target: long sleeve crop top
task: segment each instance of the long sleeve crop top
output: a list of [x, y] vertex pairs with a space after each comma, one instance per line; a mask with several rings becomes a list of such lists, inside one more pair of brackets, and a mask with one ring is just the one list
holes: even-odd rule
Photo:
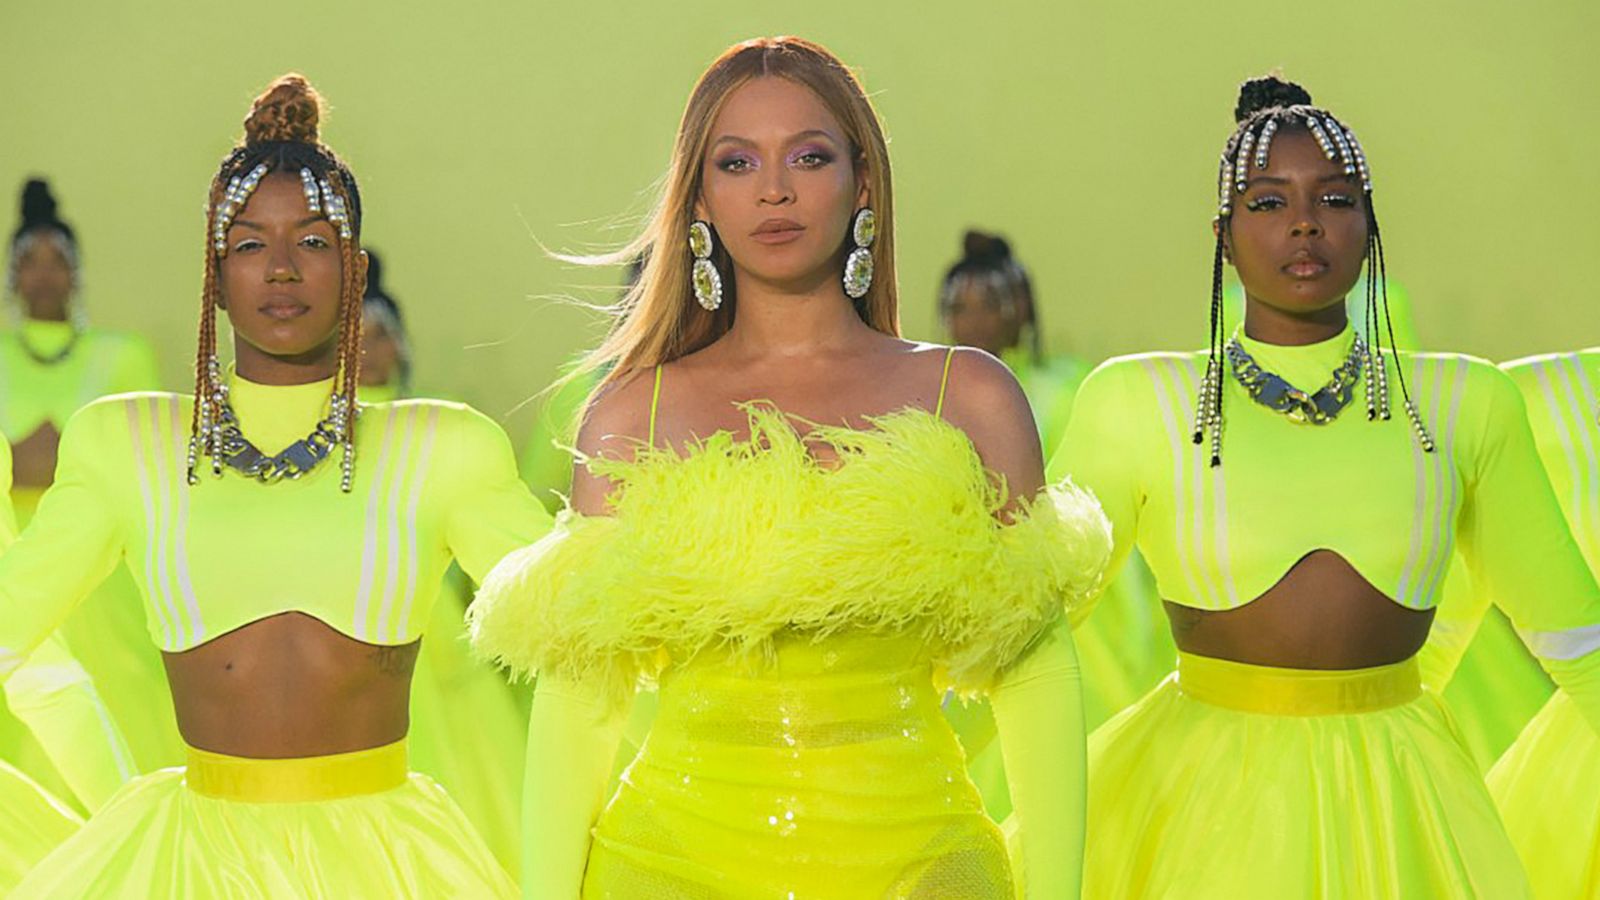
[[[1521, 394], [1511, 379], [1490, 363], [1463, 355], [1403, 352], [1388, 365], [1402, 365], [1437, 451], [1424, 453], [1403, 414], [1373, 423], [1363, 413], [1360, 391], [1345, 414], [1323, 426], [1303, 425], [1254, 402], [1232, 376], [1225, 379], [1223, 464], [1211, 468], [1208, 447], [1193, 444], [1194, 404], [1206, 359], [1203, 353], [1151, 353], [1109, 360], [1089, 376], [1079, 393], [1060, 457], [1052, 467], [1095, 492], [1114, 527], [1113, 567], [1137, 544], [1155, 574], [1162, 598], [1204, 611], [1238, 608], [1264, 593], [1304, 555], [1319, 548], [1336, 552], [1385, 595], [1409, 609], [1434, 608], [1453, 553], [1461, 552], [1478, 587], [1504, 609], [1552, 676], [1572, 693], [1600, 728], [1600, 592], [1564, 521], [1529, 430]], [[1324, 384], [1349, 351], [1354, 334], [1348, 329], [1329, 341], [1298, 347], [1270, 345], [1240, 337], [1260, 366], [1308, 389]]]

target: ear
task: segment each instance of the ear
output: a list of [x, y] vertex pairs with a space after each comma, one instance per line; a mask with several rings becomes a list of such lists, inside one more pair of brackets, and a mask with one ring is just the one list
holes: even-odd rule
[[1233, 265], [1231, 242], [1231, 232], [1224, 228], [1223, 224], [1219, 216], [1212, 219], [1213, 235], [1221, 237], [1223, 242], [1223, 257], [1225, 262], [1230, 265]]
[[856, 209], [867, 208], [871, 200], [869, 188], [868, 171], [865, 161], [861, 160], [855, 167], [855, 176], [858, 186]]
[[366, 250], [360, 250], [357, 255], [356, 260], [356, 280], [360, 285], [360, 295], [365, 296], [367, 288], [367, 280], [369, 268], [369, 258]]

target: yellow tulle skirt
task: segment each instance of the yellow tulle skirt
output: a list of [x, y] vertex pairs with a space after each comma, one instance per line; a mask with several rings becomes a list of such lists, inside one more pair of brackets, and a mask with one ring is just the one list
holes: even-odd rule
[[30, 779], [12, 767], [0, 761], [0, 896], [5, 896], [37, 862], [81, 827], [83, 821], [66, 804], [50, 795]]
[[983, 813], [976, 789], [965, 776], [963, 754], [941, 713], [924, 648], [912, 639], [845, 634], [816, 641], [803, 637], [780, 639], [772, 664], [748, 668], [710, 651], [673, 673], [661, 686], [654, 726], [595, 828], [582, 897], [718, 900], [789, 897], [1014, 900], [1004, 836]]
[[1571, 900], [1600, 898], [1600, 739], [1566, 692], [1557, 692], [1488, 775], [1489, 787], [1539, 900]]
[[1176, 674], [1092, 736], [1089, 751], [1089, 813], [1084, 896], [1090, 898], [1248, 898], [1363, 898], [1518, 898], [1528, 896], [1527, 882], [1479, 775], [1441, 701], [1422, 691], [1415, 661], [1369, 669], [1338, 671], [1287, 670], [1247, 665], [1183, 654]]
[[516, 889], [450, 798], [429, 778], [408, 772], [404, 741], [388, 746], [338, 755], [292, 759], [244, 759], [190, 749], [187, 767], [164, 770], [129, 782], [91, 821], [42, 860], [19, 885], [13, 897], [86, 898], [116, 897], [223, 898], [513, 897]]

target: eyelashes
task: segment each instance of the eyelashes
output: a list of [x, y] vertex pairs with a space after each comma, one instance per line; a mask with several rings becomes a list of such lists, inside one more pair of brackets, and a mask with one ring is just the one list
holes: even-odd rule
[[[320, 235], [309, 234], [302, 237], [297, 243], [301, 247], [314, 250], [324, 250], [333, 247], [332, 243], [326, 238]], [[239, 252], [243, 253], [259, 250], [266, 246], [262, 240], [253, 237], [240, 240], [233, 247], [233, 252]]]
[[[1280, 196], [1269, 194], [1251, 199], [1245, 204], [1245, 208], [1252, 212], [1280, 209], [1287, 206], [1287, 202]], [[1337, 192], [1329, 192], [1319, 197], [1318, 202], [1334, 208], [1345, 209], [1354, 208], [1357, 204], [1355, 197], [1347, 193]]]
[[[800, 148], [792, 152], [785, 160], [785, 164], [802, 169], [818, 169], [833, 163], [837, 158], [836, 154], [825, 148], [812, 146]], [[735, 174], [752, 171], [760, 167], [758, 158], [746, 153], [734, 153], [717, 159], [713, 165], [720, 171]]]

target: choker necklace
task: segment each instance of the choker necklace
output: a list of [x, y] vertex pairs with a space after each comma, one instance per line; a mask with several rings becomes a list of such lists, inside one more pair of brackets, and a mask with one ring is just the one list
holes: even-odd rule
[[1344, 361], [1335, 369], [1329, 382], [1312, 394], [1297, 388], [1280, 376], [1262, 368], [1245, 349], [1237, 337], [1230, 339], [1224, 350], [1236, 379], [1256, 403], [1283, 414], [1293, 422], [1323, 426], [1334, 421], [1352, 399], [1355, 385], [1367, 369], [1368, 352], [1364, 342], [1358, 335]]
[[49, 354], [41, 353], [28, 341], [24, 328], [17, 328], [16, 335], [19, 344], [29, 359], [42, 366], [53, 366], [62, 362], [70, 356], [82, 336], [82, 332], [78, 327], [73, 327], [67, 343], [60, 349], [54, 353]]

